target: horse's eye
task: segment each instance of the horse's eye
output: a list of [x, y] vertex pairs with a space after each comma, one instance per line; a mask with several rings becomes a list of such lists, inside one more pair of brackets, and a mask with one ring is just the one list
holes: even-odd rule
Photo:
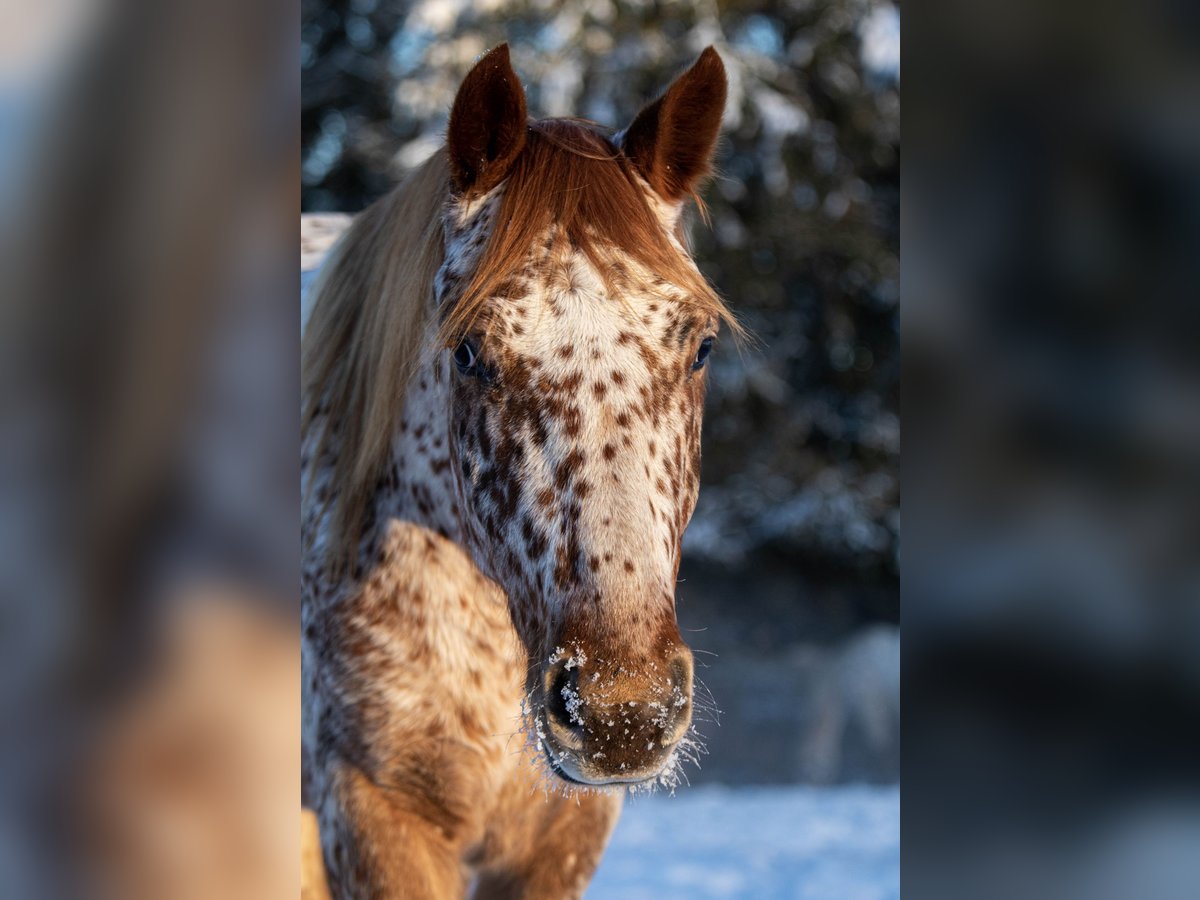
[[711, 352], [713, 345], [713, 337], [707, 337], [701, 343], [692, 366], [693, 371], [703, 368]]
[[456, 348], [453, 355], [454, 362], [461, 373], [465, 375], [473, 374], [478, 360], [477, 350], [470, 338], [464, 338]]

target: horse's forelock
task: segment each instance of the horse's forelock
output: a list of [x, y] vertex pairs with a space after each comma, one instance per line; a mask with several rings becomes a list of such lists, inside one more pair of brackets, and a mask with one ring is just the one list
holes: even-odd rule
[[582, 119], [547, 119], [530, 123], [526, 141], [503, 186], [490, 235], [472, 276], [443, 319], [439, 339], [444, 346], [453, 346], [472, 328], [505, 281], [527, 264], [531, 248], [553, 228], [556, 234], [588, 258], [612, 295], [625, 301], [623, 285], [610, 268], [613, 249], [681, 289], [687, 301], [725, 323], [735, 334], [742, 335], [742, 327], [698, 269], [652, 208], [646, 185], [633, 164], [596, 124]]

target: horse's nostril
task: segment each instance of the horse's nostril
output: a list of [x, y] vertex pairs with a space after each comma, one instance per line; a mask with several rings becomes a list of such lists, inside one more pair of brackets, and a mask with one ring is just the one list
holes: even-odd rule
[[570, 729], [578, 722], [579, 716], [578, 704], [579, 700], [575, 685], [577, 681], [576, 670], [559, 666], [547, 680], [545, 706], [548, 717], [556, 724], [564, 728]]
[[671, 663], [669, 667], [672, 697], [669, 720], [664, 730], [664, 740], [673, 743], [683, 737], [691, 722], [692, 679], [692, 658], [689, 652], [683, 651]]
[[689, 692], [691, 687], [692, 674], [691, 670], [690, 659], [683, 657], [678, 657], [671, 663], [670, 670], [670, 675], [672, 688], [685, 693]]
[[693, 662], [691, 653], [683, 649], [671, 662], [669, 668], [669, 676], [673, 692], [690, 698], [693, 678]]

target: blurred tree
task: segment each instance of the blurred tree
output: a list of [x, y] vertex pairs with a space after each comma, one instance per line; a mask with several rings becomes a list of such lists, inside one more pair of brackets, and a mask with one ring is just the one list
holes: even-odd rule
[[357, 211], [438, 147], [455, 90], [477, 55], [507, 39], [536, 115], [580, 115], [620, 128], [708, 43], [718, 46], [732, 81], [718, 179], [706, 194], [712, 227], [692, 229], [699, 263], [759, 339], [740, 353], [730, 344], [714, 357], [705, 446], [704, 489], [684, 546], [691, 556], [735, 565], [765, 558], [803, 567], [807, 578], [828, 575], [895, 585], [898, 540], [899, 20], [897, 7], [886, 0], [575, 0], [420, 0], [380, 3], [375, 0], [302, 0], [303, 206], [306, 211]]

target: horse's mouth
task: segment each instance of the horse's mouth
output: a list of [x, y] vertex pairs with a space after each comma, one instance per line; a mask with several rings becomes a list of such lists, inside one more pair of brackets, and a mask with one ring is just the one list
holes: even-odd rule
[[652, 782], [658, 777], [658, 773], [628, 777], [607, 776], [603, 779], [593, 780], [586, 780], [582, 777], [568, 771], [563, 765], [561, 759], [556, 759], [550, 749], [544, 745], [543, 753], [549, 767], [555, 776], [572, 785], [589, 788], [596, 788], [640, 785]]

